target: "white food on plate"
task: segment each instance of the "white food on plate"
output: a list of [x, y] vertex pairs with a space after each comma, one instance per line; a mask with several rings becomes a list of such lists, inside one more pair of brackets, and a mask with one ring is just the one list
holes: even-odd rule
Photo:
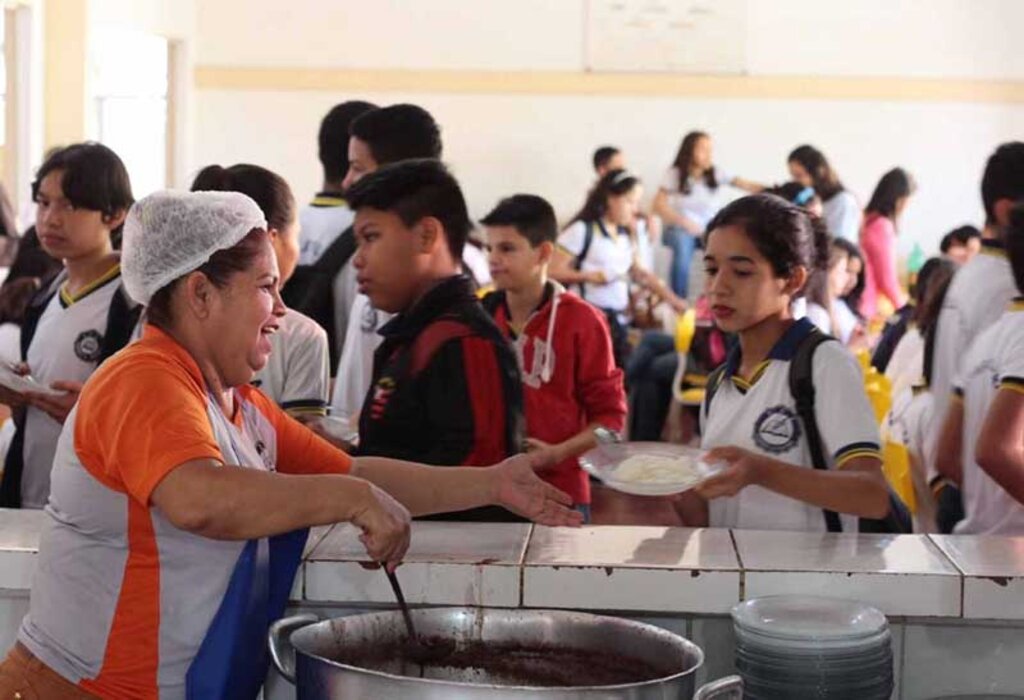
[[658, 484], [678, 483], [701, 478], [694, 458], [681, 456], [675, 457], [653, 454], [630, 456], [624, 460], [611, 472], [610, 477], [621, 482]]

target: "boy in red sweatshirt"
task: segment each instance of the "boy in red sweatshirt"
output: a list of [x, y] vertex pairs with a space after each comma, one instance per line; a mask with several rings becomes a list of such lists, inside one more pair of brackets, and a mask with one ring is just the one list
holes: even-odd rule
[[555, 466], [540, 474], [545, 480], [568, 493], [589, 522], [590, 481], [579, 465], [578, 456], [597, 444], [593, 429], [601, 426], [617, 432], [623, 430], [627, 408], [622, 371], [615, 366], [609, 331], [602, 312], [547, 278], [548, 266], [554, 252], [558, 231], [554, 210], [546, 200], [535, 195], [518, 194], [501, 201], [481, 222], [486, 228], [486, 248], [495, 291], [484, 298], [483, 305], [513, 345], [522, 377], [529, 449], [550, 451]]

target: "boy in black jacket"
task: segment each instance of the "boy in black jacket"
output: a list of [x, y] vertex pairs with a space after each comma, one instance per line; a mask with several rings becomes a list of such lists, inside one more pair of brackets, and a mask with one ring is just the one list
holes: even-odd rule
[[[475, 296], [469, 279], [460, 273], [460, 259], [471, 225], [460, 186], [439, 160], [409, 160], [380, 168], [349, 188], [347, 201], [356, 213], [355, 226], [358, 248], [354, 261], [360, 291], [368, 296], [375, 308], [399, 314], [380, 330], [384, 340], [374, 357], [373, 382], [364, 402], [360, 420], [360, 454], [406, 459], [440, 465], [491, 465], [519, 451], [523, 440], [522, 391], [515, 355]], [[518, 520], [516, 516], [497, 507], [465, 512], [445, 519], [480, 520]]]

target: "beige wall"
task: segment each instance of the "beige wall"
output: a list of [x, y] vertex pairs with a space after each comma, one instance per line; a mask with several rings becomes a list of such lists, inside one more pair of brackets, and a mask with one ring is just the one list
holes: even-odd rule
[[198, 5], [196, 117], [190, 170], [211, 162], [255, 161], [277, 170], [291, 182], [300, 200], [312, 194], [320, 183], [315, 144], [318, 121], [334, 102], [361, 97], [382, 104], [413, 100], [433, 112], [443, 127], [446, 157], [462, 180], [475, 218], [511, 191], [534, 191], [550, 198], [563, 218], [577, 209], [592, 178], [588, 162], [593, 148], [606, 142], [621, 145], [651, 194], [686, 131], [700, 127], [715, 136], [717, 163], [746, 177], [774, 183], [786, 179], [785, 156], [796, 145], [810, 141], [826, 151], [849, 187], [865, 202], [880, 174], [898, 164], [916, 174], [920, 189], [906, 213], [902, 233], [906, 248], [915, 239], [931, 249], [946, 229], [982, 219], [977, 184], [985, 158], [999, 141], [1020, 137], [1024, 117], [1024, 57], [1012, 32], [1024, 22], [1024, 3], [1013, 0], [861, 0], [855, 4], [806, 0], [750, 0], [746, 46], [749, 74], [729, 77], [584, 73], [584, 0], [477, 0], [381, 0], [377, 2], [294, 0], [285, 5], [269, 0], [220, 0]]
[[86, 83], [86, 64], [88, 27], [87, 18], [87, 0], [48, 0], [43, 9], [45, 40], [45, 111], [44, 148], [82, 140], [85, 136]]

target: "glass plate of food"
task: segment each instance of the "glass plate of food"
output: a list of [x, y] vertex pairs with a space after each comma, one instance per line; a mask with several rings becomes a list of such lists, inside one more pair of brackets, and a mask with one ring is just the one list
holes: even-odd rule
[[648, 496], [662, 496], [682, 493], [695, 487], [717, 472], [722, 466], [708, 463], [705, 459], [706, 452], [697, 448], [675, 444], [659, 442], [623, 442], [619, 443], [602, 444], [580, 456], [580, 464], [584, 470], [611, 488], [628, 494]]

